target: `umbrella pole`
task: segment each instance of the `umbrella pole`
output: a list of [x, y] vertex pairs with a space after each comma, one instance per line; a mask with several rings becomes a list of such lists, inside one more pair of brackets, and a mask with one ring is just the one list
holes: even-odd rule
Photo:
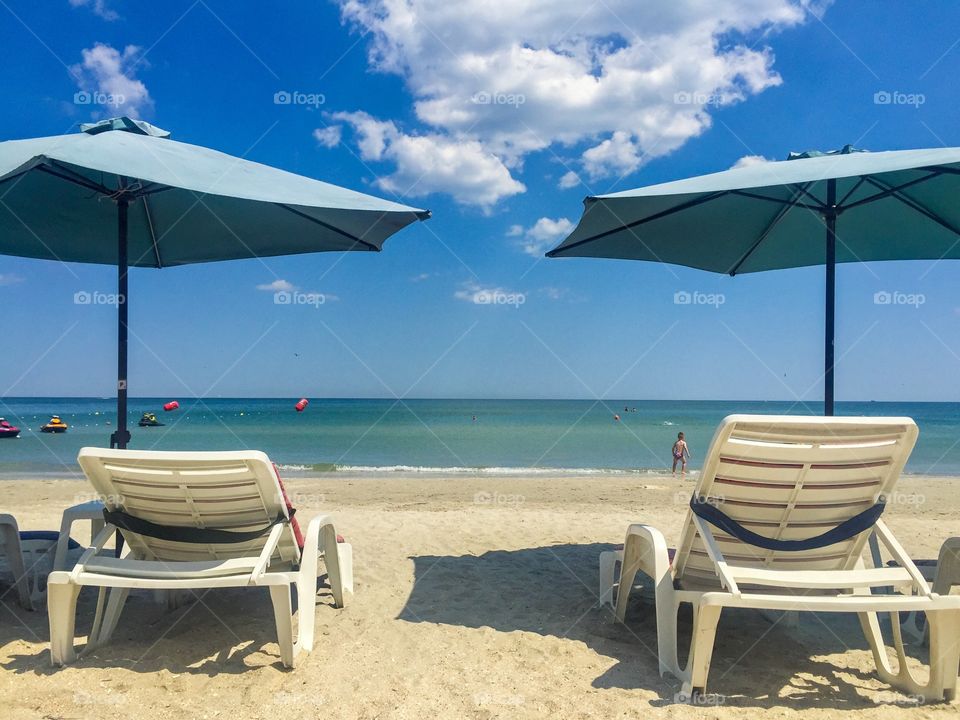
[[111, 436], [110, 444], [112, 448], [125, 449], [131, 437], [127, 427], [127, 362], [128, 340], [128, 202], [126, 197], [121, 196], [117, 201], [118, 213], [118, 366], [117, 393], [117, 429]]
[[826, 228], [826, 277], [824, 365], [824, 416], [834, 416], [834, 355], [835, 321], [836, 259], [836, 179], [829, 179], [827, 183], [827, 210], [825, 214]]

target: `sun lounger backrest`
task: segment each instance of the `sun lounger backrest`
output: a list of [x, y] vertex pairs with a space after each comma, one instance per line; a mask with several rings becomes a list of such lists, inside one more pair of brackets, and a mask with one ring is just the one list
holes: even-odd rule
[[[911, 418], [857, 418], [732, 415], [721, 423], [711, 444], [695, 492], [749, 530], [760, 535], [781, 540], [800, 540], [817, 536], [876, 504], [883, 497], [890, 503], [892, 491], [917, 438], [918, 430]], [[769, 550], [744, 543], [712, 526], [711, 530], [728, 565], [779, 570], [850, 570], [860, 556], [869, 533], [865, 531], [846, 540], [820, 548], [797, 551]], [[714, 568], [688, 510], [681, 542], [674, 562], [676, 577], [681, 585], [717, 584]]]
[[[226, 530], [237, 532], [261, 529], [280, 515], [288, 515], [276, 474], [268, 457], [260, 451], [215, 452], [164, 452], [83, 448], [78, 457], [79, 464], [109, 510], [121, 510], [140, 519], [161, 525]], [[193, 561], [256, 556], [261, 552], [267, 536], [241, 543], [202, 544], [162, 540], [137, 534], [124, 530], [124, 540], [142, 560]], [[283, 561], [296, 562], [299, 556], [293, 532], [288, 527], [284, 531], [277, 552]]]

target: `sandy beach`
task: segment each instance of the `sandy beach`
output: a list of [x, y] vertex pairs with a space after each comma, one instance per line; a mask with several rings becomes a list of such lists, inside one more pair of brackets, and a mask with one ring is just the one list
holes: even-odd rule
[[[5, 594], [0, 625], [0, 690], [6, 718], [274, 718], [279, 716], [349, 718], [639, 718], [653, 713], [674, 717], [792, 717], [801, 709], [811, 717], [906, 715], [912, 702], [876, 680], [867, 648], [853, 616], [805, 616], [798, 627], [753, 612], [727, 612], [721, 624], [710, 677], [711, 707], [677, 704], [678, 681], [658, 676], [653, 608], [639, 599], [629, 611], [627, 626], [612, 624], [607, 612], [597, 608], [597, 554], [621, 542], [628, 522], [650, 522], [675, 542], [692, 482], [668, 477], [615, 476], [510, 478], [498, 477], [338, 476], [288, 482], [302, 519], [330, 511], [355, 551], [356, 594], [347, 609], [336, 610], [326, 594], [317, 610], [316, 648], [291, 672], [281, 668], [267, 592], [234, 590], [204, 593], [187, 606], [168, 613], [144, 593], [132, 595], [113, 641], [70, 667], [55, 671], [48, 665], [46, 612], [24, 612]], [[942, 539], [960, 533], [960, 502], [956, 479], [905, 476], [887, 513], [888, 523], [914, 557], [934, 557]], [[90, 497], [90, 487], [78, 480], [0, 481], [0, 508], [17, 516], [23, 530], [57, 528], [61, 508]], [[87, 632], [96, 596], [86, 589], [80, 599], [78, 634]], [[956, 717], [956, 707], [928, 706], [908, 711], [911, 718]]]

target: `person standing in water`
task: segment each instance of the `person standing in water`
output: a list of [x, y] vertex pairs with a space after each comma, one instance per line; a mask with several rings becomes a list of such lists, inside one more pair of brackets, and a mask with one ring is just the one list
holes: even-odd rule
[[685, 440], [684, 432], [679, 432], [675, 443], [672, 448], [673, 462], [672, 469], [672, 473], [675, 477], [677, 464], [681, 463], [681, 477], [685, 476], [686, 467], [690, 454], [689, 449]]

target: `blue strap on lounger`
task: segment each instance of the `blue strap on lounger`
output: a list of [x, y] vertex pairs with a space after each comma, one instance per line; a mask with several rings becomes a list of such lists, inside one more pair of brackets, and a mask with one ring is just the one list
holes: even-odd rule
[[[138, 518], [121, 510], [112, 511], [104, 509], [103, 516], [106, 523], [111, 524], [120, 529], [128, 530], [139, 535], [168, 541], [201, 544], [227, 544], [248, 542], [264, 536], [276, 525], [289, 522], [289, 517], [280, 512], [274, 520], [265, 526], [251, 531], [232, 531], [217, 529], [162, 525]], [[296, 511], [291, 509], [290, 518]]]
[[841, 542], [872, 528], [885, 509], [885, 503], [881, 501], [820, 535], [800, 540], [780, 540], [762, 536], [751, 531], [727, 515], [707, 499], [694, 496], [690, 502], [691, 510], [700, 518], [747, 544], [770, 550], [791, 552], [817, 549]]

